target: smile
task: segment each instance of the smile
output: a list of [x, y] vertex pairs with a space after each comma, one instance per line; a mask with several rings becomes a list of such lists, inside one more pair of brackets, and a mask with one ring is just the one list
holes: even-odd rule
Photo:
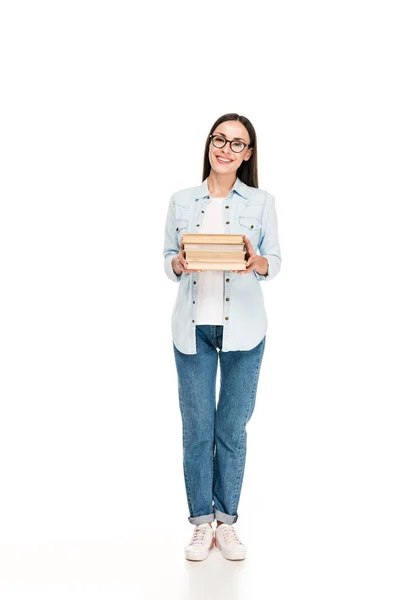
[[226, 164], [234, 161], [231, 160], [229, 159], [224, 159], [220, 157], [216, 156], [217, 161], [221, 164]]

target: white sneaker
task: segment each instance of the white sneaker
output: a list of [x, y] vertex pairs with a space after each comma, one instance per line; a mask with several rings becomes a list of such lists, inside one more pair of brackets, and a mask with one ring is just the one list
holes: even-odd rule
[[241, 560], [245, 559], [246, 553], [246, 548], [240, 541], [233, 525], [223, 523], [216, 527], [215, 534], [215, 545], [221, 550], [223, 557], [229, 560]]
[[203, 524], [197, 525], [194, 530], [191, 541], [185, 548], [185, 557], [189, 560], [203, 560], [208, 557], [209, 551], [214, 546], [214, 529], [207, 523]]

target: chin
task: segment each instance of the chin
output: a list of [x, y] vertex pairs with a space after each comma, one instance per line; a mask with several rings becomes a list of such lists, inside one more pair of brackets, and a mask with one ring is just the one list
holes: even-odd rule
[[219, 164], [217, 161], [213, 161], [211, 164], [212, 169], [218, 173], [224, 174], [236, 171], [236, 167], [233, 162], [229, 167], [229, 168]]

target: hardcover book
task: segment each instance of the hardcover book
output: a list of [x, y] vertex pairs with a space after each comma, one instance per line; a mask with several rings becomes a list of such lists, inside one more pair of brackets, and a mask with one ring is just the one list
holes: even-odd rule
[[184, 247], [184, 256], [188, 263], [187, 269], [200, 270], [245, 270], [247, 257], [246, 246], [243, 239], [243, 235], [239, 234], [183, 234], [181, 240]]

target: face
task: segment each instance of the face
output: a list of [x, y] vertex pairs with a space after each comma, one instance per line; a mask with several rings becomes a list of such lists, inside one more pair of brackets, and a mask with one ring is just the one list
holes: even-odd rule
[[[212, 169], [219, 174], [235, 173], [244, 160], [249, 160], [253, 150], [246, 147], [239, 153], [233, 151], [228, 142], [221, 148], [216, 148], [210, 140], [209, 149], [209, 158]], [[241, 141], [246, 144], [250, 144], [250, 137], [248, 132], [244, 125], [238, 121], [225, 121], [215, 128], [212, 134], [230, 140]], [[231, 144], [235, 147], [234, 143]]]

